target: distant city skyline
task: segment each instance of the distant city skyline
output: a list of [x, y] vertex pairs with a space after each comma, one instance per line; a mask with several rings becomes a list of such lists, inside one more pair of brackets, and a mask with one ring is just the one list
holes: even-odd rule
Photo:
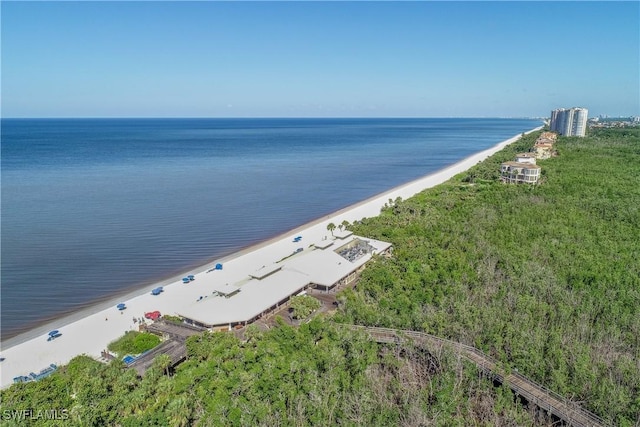
[[2, 117], [548, 117], [551, 110], [562, 107], [582, 106], [589, 109], [590, 116], [640, 116], [640, 2], [24, 2], [2, 1]]

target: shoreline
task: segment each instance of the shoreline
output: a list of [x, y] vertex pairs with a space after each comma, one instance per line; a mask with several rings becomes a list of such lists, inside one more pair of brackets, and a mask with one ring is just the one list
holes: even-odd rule
[[[30, 366], [29, 370], [38, 371], [49, 363], [66, 364], [73, 356], [84, 353], [97, 357], [102, 349], [106, 348], [107, 343], [122, 335], [126, 330], [121, 332], [113, 331], [112, 325], [127, 329], [133, 310], [127, 310], [126, 316], [122, 316], [111, 323], [95, 321], [112, 315], [114, 305], [123, 301], [129, 306], [144, 305], [146, 310], [150, 300], [153, 306], [157, 305], [155, 301], [148, 298], [150, 290], [158, 286], [172, 287], [181, 281], [185, 274], [202, 274], [218, 263], [236, 263], [245, 264], [256, 259], [262, 260], [267, 255], [272, 255], [285, 242], [289, 242], [291, 235], [306, 233], [319, 235], [326, 233], [326, 224], [333, 221], [336, 225], [345, 220], [352, 222], [367, 217], [377, 216], [388, 199], [400, 197], [405, 200], [424, 190], [445, 182], [454, 176], [465, 171], [519, 139], [522, 135], [518, 134], [491, 147], [467, 157], [445, 168], [385, 191], [373, 196], [241, 249], [171, 277], [130, 290], [82, 308], [73, 313], [49, 320], [30, 330], [19, 334], [0, 342], [2, 356], [8, 358], [2, 363], [1, 388], [11, 384], [10, 379], [17, 375], [24, 375], [22, 365], [12, 373], [10, 360], [31, 359], [38, 364]], [[72, 329], [83, 335], [92, 334], [92, 338], [83, 348], [77, 341], [61, 340], [66, 341], [67, 347], [65, 351], [60, 351], [60, 342], [53, 342], [46, 346], [37, 341], [50, 330], [63, 328]], [[40, 366], [34, 357], [29, 357], [34, 349], [40, 350], [41, 347], [47, 347], [40, 356], [50, 361]], [[540, 130], [542, 125], [523, 133], [527, 134]], [[242, 258], [251, 259], [241, 263]], [[91, 347], [92, 351], [82, 351]], [[140, 312], [136, 306], [136, 315]]]

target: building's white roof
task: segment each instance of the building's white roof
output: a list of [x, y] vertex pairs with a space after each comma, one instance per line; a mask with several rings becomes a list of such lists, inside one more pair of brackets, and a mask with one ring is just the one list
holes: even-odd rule
[[540, 166], [528, 163], [519, 162], [513, 161], [507, 161], [509, 162], [504, 162], [502, 163], [502, 167], [508, 167], [506, 166], [514, 167], [518, 167], [528, 169], [541, 169], [541, 167]]
[[333, 235], [336, 239], [340, 239], [343, 240], [353, 235], [353, 232], [345, 229], [344, 230], [340, 230], [336, 231], [334, 229]]
[[334, 244], [334, 241], [332, 240], [323, 240], [313, 244], [316, 248], [323, 249], [325, 249], [329, 247]]
[[214, 296], [208, 290], [206, 285], [201, 286], [202, 293], [206, 294], [202, 300], [194, 299], [189, 303], [183, 304], [177, 311], [178, 315], [212, 326], [229, 324], [249, 320], [291, 295], [297, 293], [309, 283], [309, 278], [295, 271], [282, 270], [261, 280], [253, 279], [239, 288], [240, 292], [228, 298], [221, 296]]
[[280, 265], [274, 263], [274, 264], [264, 266], [253, 273], [250, 274], [250, 277], [257, 279], [262, 279], [279, 270], [283, 267]]
[[237, 286], [233, 286], [229, 284], [217, 284], [215, 283], [211, 286], [212, 292], [218, 292], [224, 295], [227, 295], [232, 293], [239, 289], [239, 287]]
[[523, 153], [517, 155], [515, 161], [517, 162], [531, 164], [536, 164], [536, 160], [535, 153]]
[[[259, 271], [272, 272], [261, 279], [253, 278], [232, 283], [225, 283], [226, 277], [221, 270], [198, 276], [197, 280], [186, 285], [180, 294], [176, 294], [172, 304], [175, 308], [175, 314], [210, 326], [223, 325], [251, 320], [284, 299], [301, 291], [308, 284], [313, 283], [329, 287], [370, 260], [371, 254], [366, 255], [352, 263], [341, 256], [333, 250], [311, 249], [303, 251], [277, 264], [263, 267]], [[389, 248], [392, 244], [371, 239], [359, 238], [368, 242], [379, 253]], [[228, 298], [214, 294], [215, 291], [229, 294], [238, 289], [241, 291]], [[340, 243], [344, 245], [355, 240], [355, 235]]]
[[289, 263], [288, 267], [307, 274], [311, 282], [328, 287], [332, 285], [348, 274], [356, 269], [370, 259], [370, 255], [362, 258], [355, 263], [351, 263], [332, 250], [315, 250], [310, 252], [307, 256], [294, 259]]

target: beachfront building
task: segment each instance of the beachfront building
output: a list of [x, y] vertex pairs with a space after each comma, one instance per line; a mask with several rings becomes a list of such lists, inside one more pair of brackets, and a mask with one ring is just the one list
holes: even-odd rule
[[585, 135], [588, 118], [588, 111], [586, 108], [574, 107], [575, 108], [566, 109], [562, 108], [551, 111], [550, 130], [564, 136], [577, 136], [584, 137]]
[[556, 153], [554, 149], [554, 145], [557, 140], [557, 134], [553, 132], [543, 132], [537, 139], [535, 143], [533, 148], [533, 152], [537, 159], [546, 159], [556, 155]]
[[517, 184], [522, 183], [534, 184], [538, 182], [541, 170], [540, 166], [536, 165], [534, 158], [534, 163], [527, 162], [525, 163], [517, 161], [511, 161], [502, 163], [501, 168], [501, 180], [506, 183], [513, 183]]
[[537, 159], [546, 159], [552, 157], [554, 153], [553, 144], [547, 143], [536, 143], [534, 146], [534, 152], [536, 156]]
[[181, 317], [185, 323], [215, 331], [224, 331], [247, 325], [285, 306], [292, 296], [299, 295], [312, 288], [328, 292], [353, 282], [366, 264], [376, 254], [384, 255], [392, 249], [390, 243], [355, 236], [350, 232], [342, 232], [339, 237], [320, 241], [305, 248], [297, 248], [288, 256], [278, 262], [264, 266], [234, 283], [223, 283], [224, 272], [213, 272], [207, 277], [199, 278], [197, 288], [192, 292], [183, 291], [174, 303], [176, 309], [175, 315]]
[[553, 132], [545, 131], [546, 132], [542, 132], [540, 136], [538, 137], [537, 141], [544, 142], [555, 143], [557, 140], [557, 134]]

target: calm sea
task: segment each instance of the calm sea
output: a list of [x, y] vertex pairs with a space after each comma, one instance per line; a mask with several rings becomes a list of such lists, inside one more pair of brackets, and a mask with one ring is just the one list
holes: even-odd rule
[[540, 125], [540, 121], [520, 119], [2, 119], [1, 172], [1, 330], [3, 340], [44, 322], [109, 297], [173, 275], [268, 238], [366, 198], [442, 168], [509, 137]]

